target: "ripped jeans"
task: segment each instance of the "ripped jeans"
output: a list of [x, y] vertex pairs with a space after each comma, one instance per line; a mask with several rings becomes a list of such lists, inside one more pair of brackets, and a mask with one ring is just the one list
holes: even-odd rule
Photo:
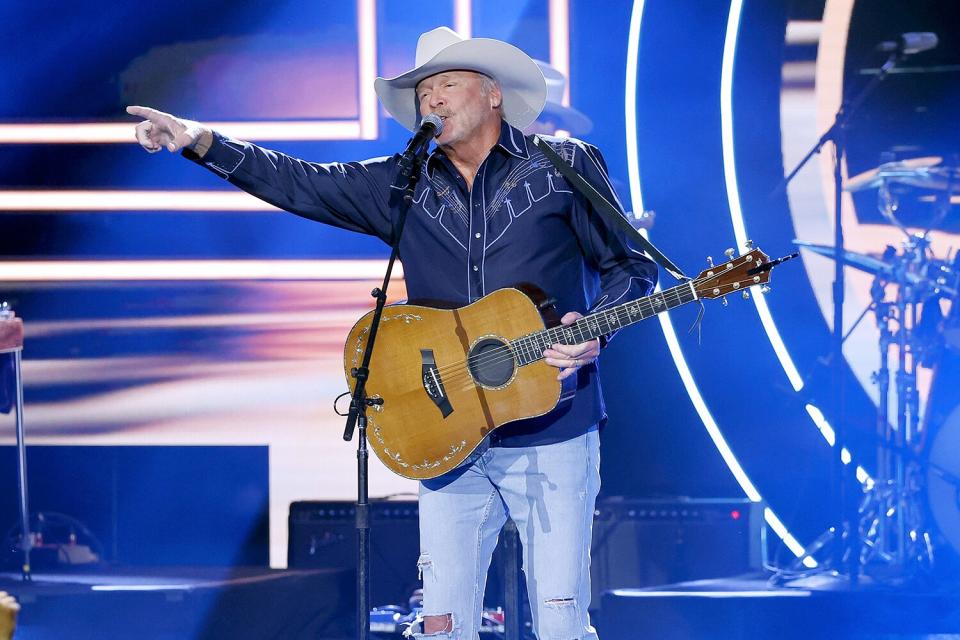
[[535, 631], [539, 640], [598, 640], [589, 620], [590, 588], [590, 547], [595, 500], [599, 489], [599, 438], [596, 426], [586, 434], [561, 443], [521, 448], [480, 448], [464, 465], [438, 478], [421, 483], [419, 501], [421, 553], [419, 563], [424, 585], [424, 617], [443, 616], [447, 627], [439, 633], [412, 633], [413, 637], [434, 640], [477, 640], [487, 573], [498, 536], [508, 515], [516, 522], [523, 550], [523, 562]]

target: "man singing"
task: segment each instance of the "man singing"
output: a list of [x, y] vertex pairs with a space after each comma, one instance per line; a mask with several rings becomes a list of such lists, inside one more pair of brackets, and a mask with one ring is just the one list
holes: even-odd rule
[[[462, 307], [499, 288], [532, 282], [555, 300], [564, 324], [571, 324], [586, 313], [650, 293], [658, 275], [653, 263], [632, 246], [627, 236], [567, 183], [521, 130], [537, 119], [546, 99], [544, 76], [529, 55], [504, 42], [483, 38], [463, 39], [445, 26], [423, 34], [418, 41], [415, 68], [396, 77], [376, 79], [375, 88], [383, 107], [406, 128], [415, 131], [422, 116], [435, 112], [444, 122], [434, 150], [427, 156], [399, 248], [410, 298], [443, 301]], [[477, 639], [487, 571], [499, 532], [508, 516], [516, 522], [523, 548], [523, 561], [535, 632], [541, 640], [597, 639], [588, 614], [590, 595], [589, 554], [595, 499], [599, 490], [599, 426], [605, 419], [596, 363], [601, 344], [595, 340], [577, 345], [554, 345], [544, 352], [547, 364], [557, 367], [559, 380], [576, 375], [576, 395], [545, 416], [513, 422], [498, 429], [459, 468], [420, 484], [420, 568], [424, 584], [423, 621], [413, 638]], [[147, 151], [178, 151], [242, 189], [278, 207], [310, 219], [393, 241], [399, 155], [356, 162], [322, 164], [307, 162], [220, 135], [201, 124], [144, 107], [129, 107], [127, 112], [145, 119], [136, 126], [136, 139]], [[544, 139], [611, 202], [617, 202], [598, 149], [574, 139]]]

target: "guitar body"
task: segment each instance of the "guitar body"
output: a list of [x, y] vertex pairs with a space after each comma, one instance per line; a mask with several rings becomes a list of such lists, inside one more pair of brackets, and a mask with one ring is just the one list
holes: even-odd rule
[[[448, 310], [410, 304], [387, 306], [381, 318], [366, 387], [367, 399], [381, 401], [367, 408], [367, 435], [370, 446], [389, 469], [404, 477], [421, 480], [437, 477], [459, 466], [491, 432], [506, 423], [546, 414], [576, 391], [577, 375], [558, 382], [558, 369], [544, 363], [543, 353], [552, 343], [577, 344], [604, 336], [678, 306], [705, 299], [718, 298], [768, 282], [772, 268], [797, 254], [771, 262], [761, 250], [749, 245], [743, 255], [702, 271], [697, 278], [684, 281], [669, 289], [598, 311], [563, 327], [551, 316], [549, 330], [539, 309], [548, 309], [541, 292], [532, 287], [500, 289], [463, 308]], [[357, 322], [346, 339], [344, 363], [348, 385], [354, 387], [353, 369], [361, 365], [374, 313], [370, 312]]]
[[[369, 445], [385, 465], [400, 476], [421, 480], [439, 476], [460, 465], [493, 430], [511, 421], [542, 415], [552, 410], [562, 398], [562, 383], [557, 380], [558, 369], [540, 360], [519, 367], [506, 342], [545, 329], [545, 323], [536, 303], [526, 294], [515, 288], [500, 289], [463, 308], [448, 310], [408, 304], [391, 305], [384, 309], [370, 367], [370, 376], [366, 386], [367, 398], [383, 398], [383, 403], [367, 408]], [[361, 318], [350, 331], [345, 345], [344, 364], [348, 385], [355, 385], [350, 371], [361, 364], [373, 315], [372, 311]], [[567, 378], [575, 386], [576, 375]]]

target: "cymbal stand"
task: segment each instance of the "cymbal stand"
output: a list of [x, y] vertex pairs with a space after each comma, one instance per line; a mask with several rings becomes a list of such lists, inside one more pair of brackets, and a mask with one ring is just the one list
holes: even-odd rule
[[[912, 453], [919, 423], [919, 400], [916, 384], [916, 370], [923, 348], [915, 332], [924, 288], [923, 283], [912, 284], [906, 275], [912, 266], [923, 264], [926, 259], [926, 238], [913, 236], [905, 244], [904, 256], [899, 257], [894, 279], [888, 283], [898, 284], [894, 302], [885, 302], [885, 283], [879, 275], [871, 289], [880, 336], [880, 365], [873, 378], [878, 387], [879, 399], [876, 431], [877, 443], [877, 470], [873, 483], [867, 490], [858, 511], [861, 545], [857, 562], [869, 573], [878, 578], [909, 578], [933, 565], [933, 557], [929, 534], [924, 528], [923, 510], [920, 506], [920, 469]], [[897, 404], [896, 429], [892, 426], [889, 414], [889, 390], [890, 384], [889, 349], [895, 343], [898, 349], [895, 391]]]

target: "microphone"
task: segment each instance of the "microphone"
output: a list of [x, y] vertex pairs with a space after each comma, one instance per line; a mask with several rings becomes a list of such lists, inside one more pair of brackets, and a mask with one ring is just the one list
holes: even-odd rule
[[906, 56], [929, 50], [938, 46], [938, 37], [935, 33], [929, 32], [910, 32], [902, 34], [895, 40], [884, 41], [877, 45], [876, 50], [883, 52], [896, 52], [902, 55]]
[[411, 165], [414, 159], [422, 153], [432, 139], [441, 135], [443, 128], [443, 120], [435, 113], [430, 113], [423, 118], [413, 138], [409, 141], [400, 161], [401, 166], [407, 167]]

